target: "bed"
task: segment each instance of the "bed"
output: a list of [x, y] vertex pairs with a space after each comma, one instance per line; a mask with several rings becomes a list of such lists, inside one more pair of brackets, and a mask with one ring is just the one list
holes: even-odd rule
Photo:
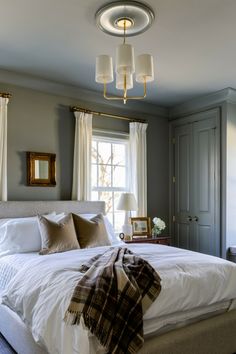
[[[139, 354], [175, 354], [203, 353], [210, 354], [233, 354], [236, 350], [236, 303], [236, 266], [232, 263], [212, 257], [161, 245], [143, 245], [133, 244], [128, 246], [131, 251], [140, 254], [158, 269], [163, 280], [163, 288], [157, 303], [147, 311], [144, 317], [144, 325], [145, 343]], [[16, 351], [20, 354], [43, 354], [47, 353], [86, 354], [103, 353], [95, 338], [82, 328], [64, 329], [62, 332], [58, 326], [60, 321], [55, 317], [48, 315], [47, 319], [48, 327], [43, 335], [43, 325], [33, 326], [29, 319], [22, 320], [18, 314], [11, 310], [8, 306], [0, 304], [0, 331]], [[44, 257], [39, 256], [36, 252], [17, 255], [11, 255], [0, 258], [0, 289], [6, 287], [9, 281], [16, 279], [15, 274], [19, 275], [23, 268], [25, 272], [40, 269], [42, 274], [47, 274], [56, 278], [56, 274], [48, 273], [61, 263], [63, 269], [67, 269], [71, 285], [75, 280], [73, 271], [76, 264], [79, 253], [81, 262], [99, 252], [103, 252], [105, 247], [99, 247], [95, 249], [76, 250], [50, 256], [50, 266]], [[0, 202], [0, 218], [22, 217], [48, 213], [53, 211], [60, 212], [72, 212], [82, 214], [90, 214], [104, 213], [104, 203], [98, 202], [55, 201], [51, 202]], [[197, 279], [208, 273], [210, 277], [204, 280], [208, 295], [207, 305], [203, 302]], [[66, 300], [73, 288], [67, 292], [58, 297], [58, 304], [65, 302], [62, 312], [66, 306]], [[174, 279], [176, 284], [176, 277], [178, 286], [173, 294], [171, 287]], [[181, 293], [183, 282], [188, 281], [185, 285], [185, 293]], [[55, 339], [59, 331], [61, 335], [57, 344]], [[225, 289], [221, 294], [217, 291], [221, 288]], [[119, 247], [127, 247], [127, 245], [120, 243]], [[54, 305], [49, 301], [48, 308]], [[40, 274], [36, 282], [40, 283]], [[226, 268], [229, 275], [225, 276]], [[78, 330], [79, 335], [73, 333]], [[58, 282], [54, 281], [56, 287]]]

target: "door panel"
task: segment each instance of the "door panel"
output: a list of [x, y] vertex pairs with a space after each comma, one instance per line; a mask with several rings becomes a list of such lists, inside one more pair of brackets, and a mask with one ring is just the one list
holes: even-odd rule
[[197, 235], [199, 251], [206, 254], [213, 254], [212, 244], [214, 244], [214, 238], [213, 240], [214, 235], [213, 235], [211, 226], [201, 225], [198, 224], [197, 227]]
[[181, 213], [185, 213], [189, 211], [190, 209], [190, 175], [189, 177], [190, 169], [190, 135], [188, 134], [181, 134], [178, 138], [178, 164], [179, 166], [176, 178], [176, 182], [181, 193], [178, 194], [178, 211]]
[[210, 139], [209, 134], [209, 130], [204, 130], [199, 132], [197, 137], [196, 137], [198, 140], [197, 144], [198, 152], [198, 161], [196, 161], [197, 165], [197, 177], [199, 182], [199, 186], [202, 186], [199, 190], [199, 209], [203, 212], [208, 212], [209, 210], [209, 197], [210, 199], [209, 190], [209, 186], [211, 178], [210, 174], [210, 170], [209, 141]]
[[215, 227], [216, 219], [216, 209], [217, 207], [215, 203], [217, 190], [216, 189], [215, 172], [216, 174], [216, 147], [217, 145], [215, 132], [217, 127], [217, 117], [213, 117], [193, 123], [193, 137], [194, 169], [193, 188], [194, 192], [193, 199], [193, 213], [198, 219], [197, 221], [193, 221], [195, 230], [196, 237], [198, 240], [198, 251], [209, 254], [217, 255], [220, 242], [220, 236]]
[[190, 243], [189, 245], [190, 240], [190, 236], [191, 230], [190, 232], [191, 226], [189, 223], [180, 223], [180, 222], [176, 224], [176, 229], [178, 244], [180, 248], [189, 249], [190, 249]]
[[190, 165], [191, 163], [191, 159], [192, 149], [191, 145], [192, 135], [192, 129], [190, 125], [185, 125], [176, 127], [175, 132], [175, 233], [176, 243], [179, 247], [184, 248], [189, 248], [190, 243], [190, 238], [192, 225], [188, 218], [190, 214], [192, 208], [191, 201], [192, 200], [191, 193], [191, 188], [190, 184], [192, 173], [191, 174], [192, 169]]

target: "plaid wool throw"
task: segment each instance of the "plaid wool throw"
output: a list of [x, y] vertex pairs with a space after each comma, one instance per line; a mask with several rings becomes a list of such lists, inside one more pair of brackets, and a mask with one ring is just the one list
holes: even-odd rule
[[65, 316], [65, 322], [72, 325], [79, 324], [82, 315], [86, 327], [97, 337], [101, 345], [105, 347], [107, 353], [122, 354], [136, 353], [142, 346], [144, 341], [143, 334], [143, 315], [147, 309], [157, 297], [161, 290], [160, 277], [148, 262], [133, 253], [126, 248], [112, 247], [107, 251], [91, 259], [78, 270], [85, 273], [78, 283], [72, 296], [71, 301]]

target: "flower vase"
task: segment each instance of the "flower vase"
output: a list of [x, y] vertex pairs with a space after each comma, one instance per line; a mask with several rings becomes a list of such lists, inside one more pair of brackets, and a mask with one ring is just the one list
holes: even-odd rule
[[156, 238], [161, 234], [161, 230], [152, 230], [152, 238]]

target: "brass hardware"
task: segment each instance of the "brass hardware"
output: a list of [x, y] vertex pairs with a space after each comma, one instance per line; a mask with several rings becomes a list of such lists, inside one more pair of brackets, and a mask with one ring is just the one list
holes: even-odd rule
[[124, 21], [124, 37], [123, 42], [125, 45], [126, 41], [126, 18]]
[[91, 114], [99, 116], [103, 116], [105, 117], [112, 118], [129, 121], [132, 122], [146, 123], [146, 120], [135, 118], [130, 118], [130, 117], [113, 114], [112, 114], [101, 112], [91, 110], [77, 106], [72, 106], [71, 108], [70, 106], [70, 111], [74, 112], [77, 111]]
[[177, 182], [176, 181], [176, 177], [174, 175], [172, 178], [173, 183]]
[[126, 104], [127, 100], [136, 100], [143, 99], [146, 97], [147, 91], [146, 79], [145, 77], [144, 86], [144, 91], [143, 96], [127, 96], [127, 90], [126, 77], [126, 73], [124, 76], [124, 92], [123, 96], [107, 96], [107, 89], [106, 82], [104, 82], [104, 90], [103, 95], [105, 99], [110, 100], [123, 100], [124, 104]]
[[192, 221], [198, 222], [199, 218], [196, 216], [195, 215], [192, 219]]
[[176, 221], [176, 217], [174, 215], [172, 218], [173, 223], [174, 222]]
[[187, 219], [187, 221], [191, 222], [192, 221], [192, 217], [190, 216], [188, 216]]
[[126, 26], [126, 28], [130, 28], [133, 27], [134, 23], [134, 20], [131, 18], [127, 17], [123, 17], [121, 18], [120, 18], [115, 21], [115, 25], [119, 28], [124, 28], [125, 24]]
[[0, 97], [5, 98], [11, 98], [12, 96], [12, 94], [8, 93], [1, 93], [0, 91]]

